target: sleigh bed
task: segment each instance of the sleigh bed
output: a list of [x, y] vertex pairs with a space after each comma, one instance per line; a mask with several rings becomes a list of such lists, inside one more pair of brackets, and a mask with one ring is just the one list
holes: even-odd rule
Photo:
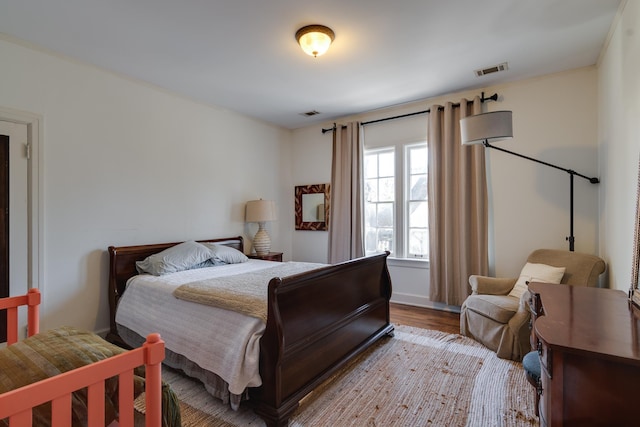
[[[319, 265], [308, 271], [284, 276], [275, 275], [264, 281], [266, 292], [266, 320], [253, 332], [257, 338], [254, 343], [259, 349], [259, 383], [249, 383], [244, 393], [256, 413], [263, 418], [268, 426], [286, 426], [290, 416], [298, 406], [299, 401], [346, 363], [385, 335], [392, 335], [393, 327], [389, 320], [389, 301], [392, 289], [386, 262], [388, 252], [333, 265]], [[109, 296], [111, 328], [107, 340], [124, 345], [137, 346], [142, 335], [116, 321], [124, 316], [118, 310], [130, 279], [132, 283], [140, 277], [136, 268], [136, 262], [182, 243], [171, 243], [118, 247], [110, 246]], [[203, 372], [198, 365], [181, 354], [181, 346], [174, 347], [161, 328], [162, 316], [178, 318], [178, 312], [204, 310], [200, 304], [183, 300], [181, 309], [162, 314], [162, 308], [153, 313], [166, 343], [167, 361], [179, 362], [178, 368], [202, 380], [207, 387], [209, 377], [225, 377], [223, 372]], [[243, 237], [198, 240], [203, 244], [223, 245], [243, 252]], [[260, 262], [277, 273], [286, 263], [251, 260], [246, 264]], [[217, 321], [207, 326], [213, 333], [230, 334], [219, 325], [226, 323]], [[213, 307], [206, 308], [224, 312], [233, 319], [232, 324], [245, 315]], [[196, 274], [203, 275], [205, 270], [214, 271], [220, 267], [201, 268]], [[218, 351], [225, 344], [211, 345], [210, 351]], [[207, 321], [201, 320], [192, 326], [196, 328]], [[137, 289], [133, 286], [126, 291], [132, 294]], [[232, 360], [237, 355], [232, 352], [229, 356]], [[182, 331], [180, 336], [192, 331]]]

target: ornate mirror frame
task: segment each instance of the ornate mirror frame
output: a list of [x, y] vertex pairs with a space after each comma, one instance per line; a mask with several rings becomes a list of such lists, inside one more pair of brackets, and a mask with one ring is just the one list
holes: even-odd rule
[[640, 307], [640, 285], [638, 282], [640, 266], [640, 162], [639, 160], [638, 173], [638, 178], [636, 200], [636, 211], [634, 232], [633, 251], [633, 259], [631, 279], [630, 298], [635, 305]]
[[[316, 184], [312, 185], [295, 186], [295, 229], [299, 230], [324, 231], [328, 230], [329, 218], [330, 196], [330, 184]], [[324, 194], [324, 207], [323, 211], [324, 215], [324, 221], [303, 221], [303, 208], [306, 208], [303, 204], [303, 196], [308, 194]]]

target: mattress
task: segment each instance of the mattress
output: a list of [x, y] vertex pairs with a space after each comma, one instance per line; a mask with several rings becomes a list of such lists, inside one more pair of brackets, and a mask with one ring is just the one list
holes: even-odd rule
[[[259, 319], [225, 309], [196, 303], [175, 298], [172, 292], [181, 285], [214, 277], [220, 277], [271, 268], [278, 262], [250, 259], [248, 262], [183, 271], [160, 276], [142, 275], [135, 276], [128, 281], [126, 290], [119, 301], [116, 316], [117, 325], [142, 337], [155, 332], [160, 333], [167, 350], [180, 358], [186, 359], [204, 370], [215, 374], [228, 384], [228, 391], [235, 395], [242, 395], [247, 387], [256, 387], [261, 385], [259, 370], [259, 341], [265, 330], [265, 323]], [[132, 347], [139, 343], [128, 342]], [[126, 333], [121, 337], [127, 341]]]

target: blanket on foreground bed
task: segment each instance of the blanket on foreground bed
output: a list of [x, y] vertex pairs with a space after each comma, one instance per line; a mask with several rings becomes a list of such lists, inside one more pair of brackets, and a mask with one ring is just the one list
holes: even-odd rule
[[[96, 334], [70, 327], [62, 327], [37, 334], [0, 350], [0, 394], [119, 354], [127, 351], [104, 340]], [[181, 423], [177, 398], [167, 383], [162, 384], [163, 427], [180, 427]], [[114, 377], [105, 381], [105, 426], [118, 418], [118, 378]], [[84, 388], [72, 394], [72, 427], [82, 427], [87, 425], [87, 389]], [[50, 426], [51, 402], [33, 408], [33, 426]], [[134, 369], [134, 396], [140, 395], [144, 390], [144, 366]], [[0, 420], [0, 426], [8, 427], [8, 419]]]
[[179, 286], [174, 292], [175, 297], [184, 300], [239, 312], [262, 320], [266, 323], [268, 304], [267, 300], [268, 284], [273, 277], [284, 277], [305, 272], [325, 266], [325, 264], [297, 262], [287, 262], [273, 267], [257, 271], [222, 277], [213, 278], [196, 281]]

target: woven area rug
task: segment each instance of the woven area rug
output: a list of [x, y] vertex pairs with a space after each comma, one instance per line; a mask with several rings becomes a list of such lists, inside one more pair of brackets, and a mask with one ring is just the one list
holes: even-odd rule
[[[367, 351], [305, 398], [290, 420], [290, 426], [507, 426], [539, 426], [534, 409], [534, 389], [526, 380], [521, 364], [497, 358], [495, 354], [471, 339], [458, 335], [398, 325], [394, 337], [384, 339]], [[208, 395], [201, 384], [167, 368], [163, 373], [163, 379], [169, 382], [181, 401], [183, 426], [265, 426], [264, 422], [245, 404], [235, 411]]]

